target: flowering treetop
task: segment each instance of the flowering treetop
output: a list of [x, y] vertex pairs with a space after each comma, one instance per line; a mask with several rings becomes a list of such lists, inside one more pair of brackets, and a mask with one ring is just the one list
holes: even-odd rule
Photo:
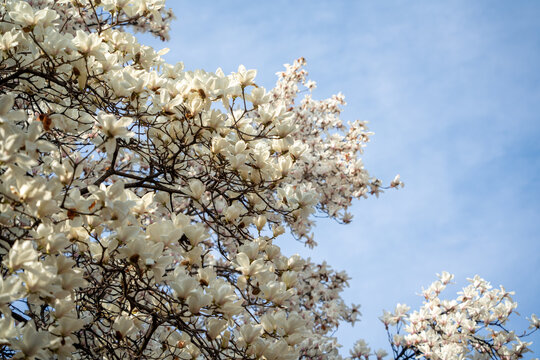
[[[338, 116], [345, 99], [340, 95], [321, 101], [297, 97], [303, 88], [313, 89], [300, 58], [279, 75], [277, 86], [269, 91], [255, 83], [256, 72], [240, 66], [236, 73], [185, 71], [182, 64], [169, 65], [160, 57], [165, 53], [140, 44], [129, 31], [146, 31], [166, 40], [172, 15], [161, 0], [51, 0], [33, 1], [3, 0], [0, 10], [0, 251], [2, 277], [0, 281], [0, 352], [3, 358], [212, 359], [255, 359], [340, 358], [333, 333], [341, 320], [354, 324], [359, 314], [357, 306], [347, 306], [339, 295], [349, 280], [346, 274], [298, 256], [285, 257], [273, 241], [288, 230], [297, 238], [314, 247], [312, 214], [321, 213], [346, 223], [352, 218], [347, 211], [352, 199], [380, 193], [382, 181], [369, 176], [359, 157], [370, 135], [362, 121], [344, 125]], [[398, 176], [388, 187], [401, 186]], [[430, 355], [419, 346], [416, 354]]]

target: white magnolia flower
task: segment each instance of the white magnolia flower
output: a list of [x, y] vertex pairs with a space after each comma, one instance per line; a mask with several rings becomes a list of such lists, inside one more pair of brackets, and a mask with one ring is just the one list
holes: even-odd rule
[[250, 70], [246, 70], [245, 66], [241, 65], [238, 67], [238, 71], [235, 75], [236, 79], [240, 83], [242, 87], [247, 87], [245, 86], [253, 85], [253, 81], [256, 76], [257, 72], [257, 71], [252, 69]]
[[8, 262], [8, 266], [13, 272], [28, 264], [37, 261], [38, 253], [34, 248], [32, 242], [28, 241], [16, 241], [12, 247], [9, 253]]
[[22, 328], [21, 337], [12, 341], [15, 349], [20, 350], [24, 354], [26, 358], [32, 358], [37, 357], [46, 358], [44, 350], [49, 345], [50, 341], [50, 336], [48, 332], [36, 330], [35, 325], [31, 322], [27, 322]]
[[114, 115], [101, 113], [98, 117], [97, 122], [97, 126], [99, 130], [109, 138], [129, 138], [135, 134], [126, 128], [134, 121], [130, 118], [124, 117], [117, 119]]
[[78, 51], [85, 56], [93, 55], [99, 58], [102, 58], [100, 47], [102, 40], [97, 33], [92, 33], [88, 34], [86, 31], [78, 30], [74, 39], [73, 43]]
[[12, 275], [5, 278], [0, 278], [0, 308], [9, 303], [22, 297], [23, 294], [22, 289], [22, 282], [20, 278], [16, 275]]
[[23, 1], [16, 1], [12, 11], [9, 11], [9, 14], [12, 20], [26, 27], [31, 27], [41, 23], [45, 26], [47, 26], [58, 17], [57, 13], [55, 11], [48, 9], [43, 9], [35, 11], [29, 4]]
[[136, 330], [134, 322], [132, 318], [127, 315], [121, 315], [116, 318], [114, 322], [112, 327], [116, 332], [116, 334], [117, 338], [122, 339], [128, 336], [134, 331]]
[[189, 188], [189, 194], [196, 200], [200, 200], [205, 190], [205, 185], [198, 179], [191, 179], [188, 184]]

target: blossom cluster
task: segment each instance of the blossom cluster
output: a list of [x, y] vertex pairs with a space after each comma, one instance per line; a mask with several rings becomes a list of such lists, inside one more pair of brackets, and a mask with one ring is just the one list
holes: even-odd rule
[[[517, 303], [511, 298], [514, 293], [506, 290], [501, 286], [495, 289], [485, 280], [477, 276], [468, 280], [470, 284], [463, 288], [456, 299], [446, 300], [439, 297], [455, 276], [444, 271], [435, 282], [421, 292], [425, 301], [420, 309], [409, 314], [410, 307], [399, 303], [393, 312], [384, 311], [380, 319], [388, 330], [392, 327], [396, 327], [396, 332], [391, 339], [395, 358], [421, 357], [427, 359], [441, 360], [460, 359], [501, 359], [506, 360], [521, 359], [530, 349], [531, 341], [524, 341], [528, 336], [540, 328], [540, 320], [533, 314], [529, 320], [530, 324], [529, 331], [519, 334], [507, 329], [510, 316], [516, 313]], [[405, 331], [405, 335], [400, 334], [401, 329]]]

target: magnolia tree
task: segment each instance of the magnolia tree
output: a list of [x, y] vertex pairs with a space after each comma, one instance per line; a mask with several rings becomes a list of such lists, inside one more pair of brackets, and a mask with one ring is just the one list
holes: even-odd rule
[[[361, 121], [345, 126], [339, 118], [343, 95], [316, 102], [309, 94], [315, 83], [307, 80], [303, 58], [285, 67], [272, 91], [255, 84], [256, 72], [240, 66], [237, 73], [183, 71], [183, 64], [168, 65], [154, 49], [140, 44], [131, 32], [144, 30], [166, 40], [172, 13], [164, 8], [164, 0], [2, 0], [0, 8], [0, 318], [0, 354], [2, 358], [161, 359], [341, 359], [334, 333], [340, 322], [354, 323], [359, 315], [358, 306], [345, 304], [339, 295], [348, 282], [347, 275], [297, 255], [286, 257], [274, 241], [287, 233], [313, 247], [313, 214], [323, 214], [347, 224], [352, 218], [347, 211], [353, 199], [380, 194], [382, 182], [369, 176], [359, 157], [370, 135]], [[452, 278], [446, 273], [424, 292], [425, 305], [411, 314], [403, 304], [381, 318], [390, 335], [394, 358], [463, 359], [518, 359], [528, 350], [522, 334], [505, 329], [506, 321], [517, 307], [506, 290], [492, 290], [484, 280], [475, 277], [455, 301], [439, 300], [439, 294]], [[383, 358], [385, 351], [373, 352], [360, 340], [350, 352], [353, 359]], [[531, 332], [540, 327], [538, 318], [531, 316]], [[386, 188], [401, 186], [398, 176]]]

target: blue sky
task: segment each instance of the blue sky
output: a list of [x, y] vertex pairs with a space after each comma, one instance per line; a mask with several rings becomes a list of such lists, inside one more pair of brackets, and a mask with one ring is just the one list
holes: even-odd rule
[[[168, 47], [172, 50], [165, 58], [170, 62], [183, 61], [188, 69], [235, 71], [240, 63], [258, 70], [258, 83], [271, 89], [282, 66], [303, 55], [307, 59], [310, 76], [318, 85], [313, 97], [323, 98], [342, 91], [348, 103], [342, 116], [346, 120], [368, 120], [375, 135], [366, 149], [364, 161], [371, 174], [389, 182], [398, 172], [406, 184], [403, 190], [386, 192], [380, 198], [356, 201], [352, 210], [355, 217], [352, 224], [345, 226], [324, 219], [315, 230], [319, 246], [311, 252], [292, 241], [282, 243], [285, 252], [303, 254], [319, 261], [326, 260], [335, 268], [347, 271], [353, 280], [344, 296], [347, 301], [362, 304], [362, 321], [353, 328], [343, 327], [336, 333], [346, 353], [357, 338], [364, 338], [374, 347], [388, 347], [384, 329], [377, 319], [383, 309], [389, 309], [399, 302], [417, 307], [422, 303], [418, 293], [435, 279], [435, 274], [445, 270], [456, 274], [456, 285], [449, 289], [452, 296], [465, 284], [465, 278], [478, 274], [497, 286], [501, 284], [515, 292], [521, 315], [540, 314], [540, 117], [540, 2], [454, 1], [449, 2], [411, 1], [274, 1], [270, 2], [240, 1], [169, 1], [178, 18], [173, 24], [170, 42], [164, 44], [142, 35], [142, 42], [158, 48]], [[534, 336], [536, 355], [540, 354], [540, 334]], [[523, 328], [524, 322], [514, 322], [515, 327]]]

